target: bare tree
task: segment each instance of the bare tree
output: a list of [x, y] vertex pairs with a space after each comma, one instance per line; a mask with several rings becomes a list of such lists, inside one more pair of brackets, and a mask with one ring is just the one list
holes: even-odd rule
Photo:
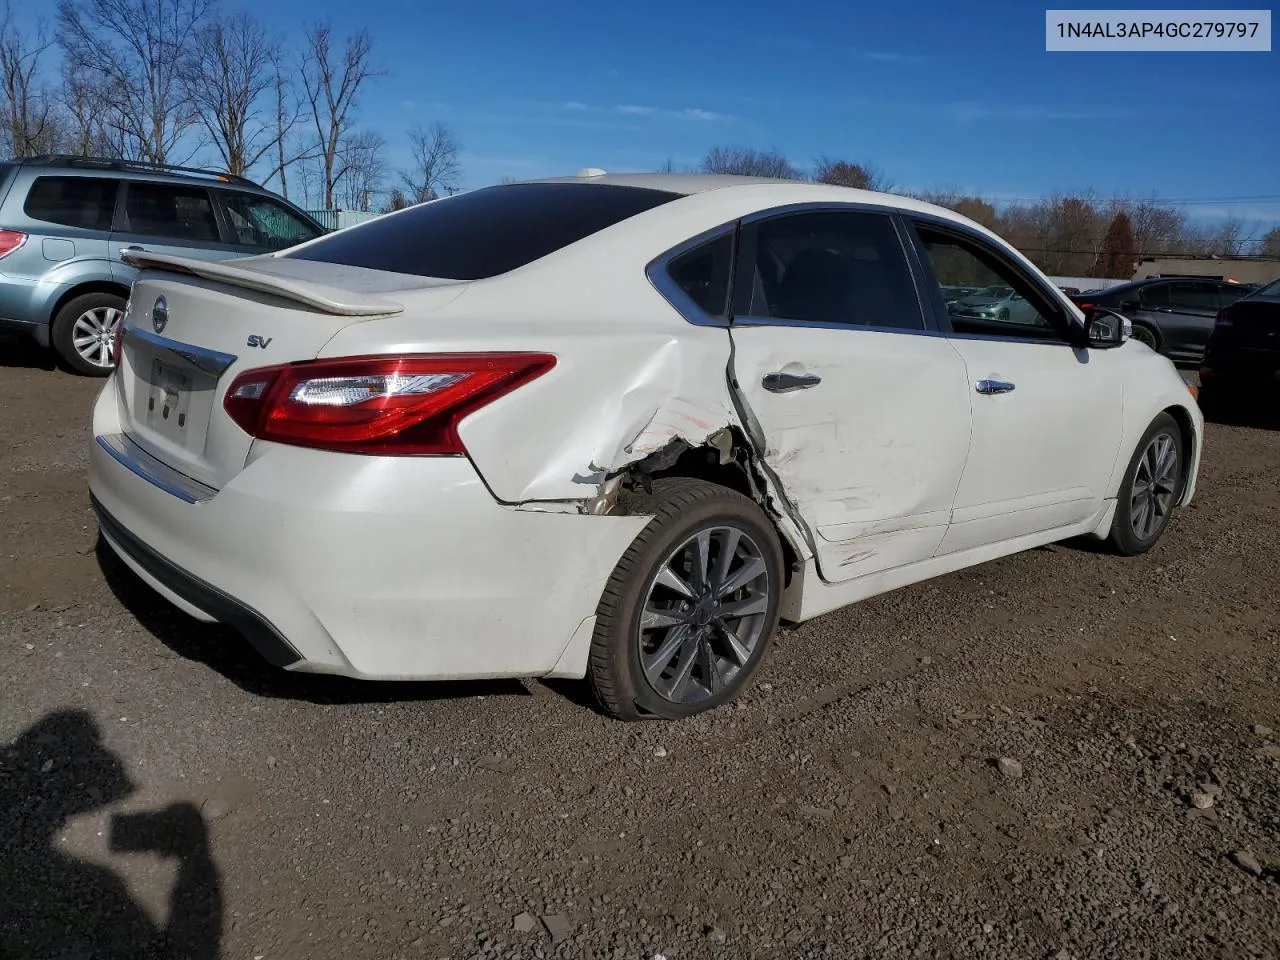
[[118, 127], [108, 122], [109, 110], [109, 92], [96, 73], [65, 63], [61, 99], [65, 117], [64, 147], [68, 152], [82, 156], [122, 157], [125, 151], [123, 136]]
[[1280, 226], [1273, 228], [1262, 238], [1261, 256], [1280, 258]]
[[268, 101], [277, 77], [273, 62], [273, 54], [279, 43], [269, 35], [264, 25], [250, 14], [244, 12], [215, 18], [196, 34], [185, 78], [186, 94], [214, 146], [218, 151], [228, 173], [242, 176], [275, 149], [281, 126], [268, 112]]
[[411, 151], [414, 165], [411, 169], [400, 171], [400, 178], [410, 203], [419, 203], [438, 198], [444, 192], [456, 191], [461, 171], [459, 156], [459, 146], [450, 129], [444, 123], [436, 122], [428, 130], [416, 125], [409, 133]]
[[1099, 254], [1091, 273], [1092, 276], [1108, 278], [1126, 279], [1132, 277], [1137, 260], [1136, 249], [1131, 220], [1125, 210], [1119, 210], [1112, 219], [1103, 238]]
[[[335, 191], [341, 202], [342, 209], [368, 212], [374, 209], [375, 198], [381, 190], [386, 171], [384, 155], [385, 142], [381, 136], [373, 131], [362, 131], [343, 138], [337, 158], [340, 172]], [[332, 202], [326, 207], [332, 209]]]
[[406, 208], [412, 204], [401, 189], [397, 187], [392, 189], [389, 194], [387, 201], [382, 208], [380, 212], [385, 213], [395, 212]]
[[182, 80], [184, 55], [212, 9], [213, 0], [59, 0], [59, 36], [69, 68], [85, 73], [94, 72], [111, 91], [105, 122], [119, 129], [127, 153], [146, 160], [164, 164], [182, 137], [198, 120]]
[[42, 82], [41, 60], [53, 44], [48, 38], [43, 23], [38, 24], [33, 38], [25, 36], [13, 19], [10, 7], [6, 3], [0, 22], [0, 121], [3, 125], [2, 133], [11, 156], [29, 156], [54, 152], [62, 134], [56, 99]]
[[816, 162], [814, 179], [822, 183], [837, 185], [860, 189], [884, 192], [892, 189], [892, 184], [877, 167], [822, 157]]
[[308, 114], [314, 125], [316, 153], [320, 159], [323, 176], [323, 202], [327, 208], [333, 208], [335, 189], [344, 172], [342, 156], [345, 141], [350, 135], [354, 122], [354, 111], [361, 88], [369, 80], [382, 74], [372, 64], [370, 58], [372, 40], [367, 30], [348, 38], [341, 54], [334, 50], [330, 26], [326, 22], [314, 26], [307, 37], [301, 72]]
[[707, 173], [792, 179], [801, 179], [802, 175], [778, 150], [762, 151], [747, 147], [727, 146], [718, 146], [711, 149], [703, 159], [702, 168]]

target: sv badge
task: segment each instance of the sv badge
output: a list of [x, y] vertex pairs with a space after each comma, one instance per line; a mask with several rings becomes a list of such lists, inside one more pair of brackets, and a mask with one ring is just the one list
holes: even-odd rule
[[273, 338], [256, 335], [249, 335], [247, 341], [247, 346], [261, 348], [265, 349], [271, 342]]

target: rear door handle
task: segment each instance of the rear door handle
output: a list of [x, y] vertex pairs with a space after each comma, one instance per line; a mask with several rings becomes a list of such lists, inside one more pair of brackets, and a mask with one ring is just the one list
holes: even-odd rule
[[129, 245], [120, 249], [119, 253], [122, 256], [127, 253], [144, 253], [147, 251], [143, 247], [136, 245]]
[[986, 379], [978, 381], [976, 385], [976, 389], [979, 394], [988, 395], [1002, 394], [1011, 392], [1016, 388], [1013, 383], [1003, 381]]
[[798, 375], [774, 372], [763, 377], [762, 384], [766, 390], [776, 393], [781, 393], [810, 388], [819, 384], [822, 380], [819, 376], [811, 374]]

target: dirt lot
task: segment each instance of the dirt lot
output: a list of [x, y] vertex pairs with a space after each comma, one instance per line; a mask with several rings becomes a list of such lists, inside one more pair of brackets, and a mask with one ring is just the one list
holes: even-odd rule
[[0, 957], [258, 958], [669, 957], [1278, 957], [1280, 940], [1280, 734], [1280, 566], [1280, 432], [1268, 427], [1210, 425], [1199, 497], [1150, 556], [1125, 561], [1075, 544], [1042, 549], [879, 598], [782, 635], [754, 690], [736, 707], [683, 725], [614, 723], [592, 712], [576, 684], [376, 685], [286, 674], [264, 664], [234, 636], [179, 615], [98, 550], [84, 483], [87, 413], [98, 383], [39, 368], [34, 359], [0, 343], [0, 745]]

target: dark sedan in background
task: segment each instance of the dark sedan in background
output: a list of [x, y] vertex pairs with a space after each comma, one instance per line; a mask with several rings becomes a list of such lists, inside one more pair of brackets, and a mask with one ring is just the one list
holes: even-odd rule
[[1083, 311], [1094, 305], [1121, 312], [1132, 322], [1132, 337], [1176, 361], [1200, 361], [1219, 311], [1256, 289], [1256, 285], [1214, 279], [1160, 277], [1136, 280], [1102, 290], [1086, 291], [1070, 297]]
[[1270, 413], [1280, 414], [1280, 279], [1236, 301], [1221, 311], [1207, 345], [1200, 371], [1199, 403], [1207, 411], [1226, 408], [1244, 402], [1260, 402], [1270, 405]]

